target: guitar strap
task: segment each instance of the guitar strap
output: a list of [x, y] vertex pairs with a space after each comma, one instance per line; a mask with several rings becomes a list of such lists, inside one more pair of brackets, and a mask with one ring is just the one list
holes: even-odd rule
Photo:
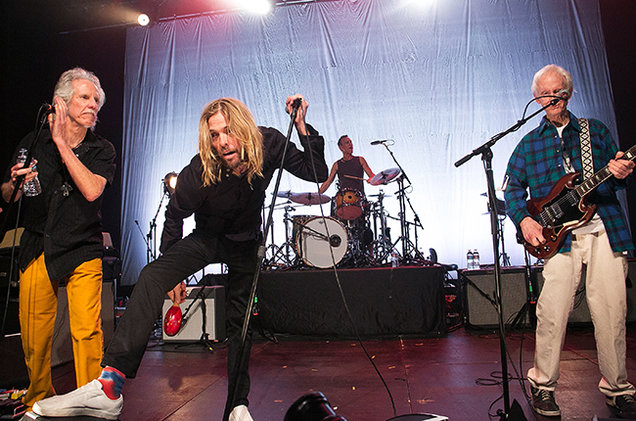
[[580, 137], [580, 143], [583, 179], [586, 180], [593, 176], [594, 172], [592, 156], [592, 151], [590, 135], [589, 128], [589, 121], [584, 118], [579, 118], [578, 121], [581, 129], [579, 137]]

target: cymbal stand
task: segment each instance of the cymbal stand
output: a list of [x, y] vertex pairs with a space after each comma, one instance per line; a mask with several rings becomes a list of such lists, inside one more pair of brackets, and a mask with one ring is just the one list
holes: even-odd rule
[[498, 235], [500, 240], [501, 246], [501, 252], [499, 256], [501, 260], [501, 264], [503, 267], [507, 267], [511, 266], [511, 262], [509, 257], [505, 250], [504, 231], [504, 223], [506, 218], [506, 214], [498, 214]]
[[[425, 260], [424, 256], [419, 252], [417, 248], [409, 239], [409, 229], [406, 220], [406, 206], [407, 202], [414, 216], [414, 224], [416, 228], [423, 228], [419, 218], [406, 194], [405, 190], [413, 185], [405, 171], [395, 157], [393, 153], [389, 148], [386, 142], [383, 145], [390, 155], [392, 159], [400, 170], [401, 174], [397, 179], [399, 188], [396, 194], [398, 198], [400, 210], [400, 217], [401, 237], [394, 243], [393, 248], [397, 243], [402, 242], [402, 255], [400, 260], [400, 264], [408, 263], [420, 260]], [[404, 184], [404, 179], [408, 184], [406, 187]]]
[[[292, 251], [291, 248], [291, 243], [289, 233], [289, 225], [290, 217], [289, 212], [295, 210], [292, 206], [284, 206], [285, 211], [283, 220], [285, 228], [285, 242], [281, 246], [277, 246], [274, 241], [273, 234], [273, 228], [271, 229], [272, 233], [271, 243], [268, 247], [271, 251], [271, 258], [263, 262], [264, 267], [281, 266], [288, 267], [293, 266], [293, 258], [290, 257]], [[273, 226], [273, 220], [272, 222], [272, 228]]]
[[[383, 200], [385, 196], [381, 189], [378, 195], [377, 207], [373, 212], [373, 229], [375, 234], [374, 257], [375, 263], [380, 264], [384, 263], [386, 258], [390, 255], [392, 248], [392, 243], [387, 225], [387, 216], [384, 209]], [[378, 220], [379, 218], [380, 231], [378, 231]]]
[[[403, 173], [397, 180], [399, 188], [395, 194], [398, 196], [401, 236], [395, 242], [393, 246], [394, 247], [401, 242], [402, 244], [402, 255], [400, 260], [400, 264], [419, 262], [426, 260], [423, 255], [419, 252], [417, 248], [410, 240], [410, 230], [409, 225], [411, 222], [406, 221], [406, 204], [408, 204], [415, 217], [416, 222], [412, 223], [415, 227], [417, 231], [419, 222], [419, 218], [415, 212], [410, 201], [406, 195], [405, 189], [411, 187], [409, 179]], [[404, 179], [409, 180], [409, 185], [405, 187], [404, 184]]]

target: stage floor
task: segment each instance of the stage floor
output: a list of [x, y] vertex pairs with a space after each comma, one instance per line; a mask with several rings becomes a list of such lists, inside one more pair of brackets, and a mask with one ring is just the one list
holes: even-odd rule
[[[443, 337], [433, 338], [399, 338], [364, 341], [365, 345], [386, 381], [393, 397], [398, 415], [414, 412], [444, 414], [452, 421], [485, 420], [502, 407], [500, 377], [499, 341], [497, 335], [487, 331], [477, 332], [461, 328]], [[251, 362], [252, 390], [250, 397], [250, 411], [256, 421], [282, 421], [286, 411], [295, 400], [310, 391], [322, 391], [337, 413], [350, 421], [384, 421], [394, 416], [390, 400], [381, 382], [357, 342], [349, 340], [317, 340], [279, 335], [280, 343], [276, 344], [262, 339], [254, 345]], [[155, 420], [220, 420], [226, 396], [225, 360], [227, 350], [221, 346], [211, 353], [196, 343], [179, 346], [151, 341], [136, 379], [128, 381], [124, 387], [124, 409], [120, 419], [124, 421]], [[569, 330], [562, 358], [560, 386], [555, 394], [566, 421], [591, 420], [593, 416], [607, 418], [613, 415], [596, 387], [599, 379], [592, 329]], [[534, 344], [532, 332], [508, 334], [507, 342], [511, 357], [517, 367], [521, 359], [524, 373], [531, 363]], [[519, 401], [527, 419], [549, 420], [532, 412], [521, 390], [514, 370], [511, 365], [510, 399]], [[74, 383], [72, 362], [54, 369], [54, 385], [60, 394], [70, 390]], [[636, 325], [628, 328], [628, 372], [633, 382], [636, 378]]]

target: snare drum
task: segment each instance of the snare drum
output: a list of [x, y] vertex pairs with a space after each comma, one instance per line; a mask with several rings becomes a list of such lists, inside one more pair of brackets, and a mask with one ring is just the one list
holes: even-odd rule
[[338, 218], [345, 220], [350, 220], [358, 218], [362, 215], [363, 211], [362, 207], [364, 200], [364, 198], [361, 192], [357, 190], [349, 188], [345, 188], [338, 192], [335, 197], [336, 209], [335, 213]]
[[[340, 222], [333, 218], [329, 217], [313, 217], [306, 221], [299, 229], [296, 239], [296, 249], [299, 255], [307, 265], [319, 268], [328, 268], [338, 264], [346, 254], [348, 247], [348, 237], [346, 229]], [[333, 250], [333, 261], [330, 248]]]

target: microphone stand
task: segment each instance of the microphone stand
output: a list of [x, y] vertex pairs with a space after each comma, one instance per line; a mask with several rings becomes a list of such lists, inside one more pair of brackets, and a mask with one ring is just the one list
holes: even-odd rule
[[[406, 189], [410, 188], [412, 184], [405, 171], [385, 142], [381, 143], [388, 152], [393, 160], [400, 170], [401, 174], [398, 178], [398, 189], [397, 193], [400, 208], [401, 236], [395, 243], [396, 245], [401, 239], [402, 243], [402, 247], [403, 259], [411, 261], [416, 259], [410, 255], [408, 248], [411, 247], [414, 251], [415, 256], [419, 255], [423, 261], [424, 257], [410, 241], [408, 224], [406, 221], [406, 203], [414, 214], [414, 223], [413, 223], [417, 239], [417, 227], [423, 229], [420, 219], [406, 194]], [[404, 186], [404, 180], [406, 180], [408, 184]]]
[[[10, 260], [10, 264], [7, 287], [7, 291], [2, 321], [0, 328], [0, 338], [4, 338], [4, 332], [10, 298], [11, 286], [13, 282], [15, 258], [17, 229], [19, 224], [22, 201], [22, 197], [20, 197], [15, 222], [15, 229], [13, 238], [13, 242]], [[24, 163], [21, 169], [28, 168], [31, 162], [33, 151], [39, 140], [44, 126], [47, 121], [47, 117], [50, 112], [46, 110], [47, 104], [43, 104], [38, 111], [37, 117], [34, 130], [36, 134], [30, 146], [27, 150], [27, 155]], [[6, 216], [0, 229], [0, 239], [4, 236], [9, 219], [8, 215], [13, 207], [18, 191], [18, 186], [21, 186], [26, 174], [18, 175], [5, 212]], [[48, 108], [49, 111], [52, 109]]]
[[246, 341], [250, 322], [253, 311], [260, 272], [266, 251], [266, 240], [271, 226], [273, 222], [273, 213], [283, 171], [283, 167], [287, 150], [297, 113], [303, 98], [297, 98], [292, 105], [292, 110], [290, 114], [290, 121], [288, 129], [278, 172], [274, 187], [273, 198], [269, 210], [267, 221], [264, 228], [263, 237], [257, 251], [257, 261], [253, 278], [252, 285], [245, 313], [241, 334], [241, 343], [234, 373], [236, 378], [232, 379], [228, 379], [228, 384], [233, 385], [232, 389], [228, 391], [227, 399], [223, 416], [223, 421], [228, 421], [229, 415], [233, 408], [232, 406], [238, 387], [238, 376], [242, 368]]
[[[494, 261], [495, 287], [495, 302], [498, 315], [500, 350], [504, 404], [504, 410], [498, 410], [497, 413], [502, 421], [507, 419], [511, 408], [510, 404], [508, 371], [507, 358], [507, 349], [505, 341], [505, 327], [503, 317], [501, 274], [501, 267], [499, 259], [499, 242], [498, 219], [496, 211], [490, 211], [490, 220]], [[493, 156], [491, 148], [499, 140], [511, 132], [516, 131], [530, 119], [562, 99], [557, 97], [552, 100], [545, 106], [525, 118], [520, 119], [512, 126], [506, 130], [495, 135], [485, 143], [474, 150], [453, 164], [457, 167], [461, 166], [475, 156], [481, 154], [487, 181], [489, 206], [491, 210], [496, 210], [496, 194], [492, 166], [492, 158]]]

